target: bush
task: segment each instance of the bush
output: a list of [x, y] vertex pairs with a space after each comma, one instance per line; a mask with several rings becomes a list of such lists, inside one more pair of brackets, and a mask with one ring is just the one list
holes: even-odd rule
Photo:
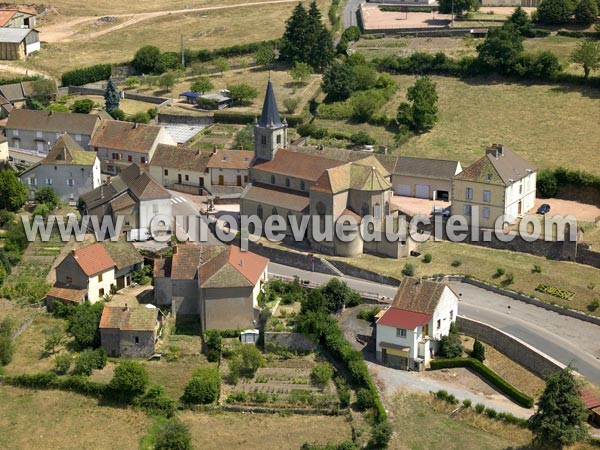
[[214, 403], [218, 398], [220, 390], [220, 376], [218, 368], [210, 366], [212, 367], [202, 367], [198, 369], [186, 387], [183, 395], [181, 399], [183, 402], [191, 404], [207, 404]]
[[541, 23], [548, 24], [560, 24], [568, 22], [574, 11], [575, 4], [567, 0], [543, 0], [538, 7], [537, 12], [538, 19]]
[[430, 263], [432, 260], [432, 255], [428, 253], [424, 255], [423, 262], [426, 263]]
[[358, 145], [362, 146], [367, 145], [374, 145], [376, 142], [374, 138], [373, 138], [367, 133], [363, 131], [360, 131], [355, 133], [350, 136], [350, 141], [351, 141], [353, 145]]
[[90, 83], [106, 80], [110, 78], [112, 72], [112, 68], [110, 64], [100, 64], [91, 66], [72, 70], [63, 73], [61, 79], [62, 86], [81, 86]]
[[386, 420], [384, 420], [374, 426], [372, 432], [371, 437], [369, 441], [369, 448], [376, 449], [385, 449], [387, 448], [393, 432], [391, 424]]
[[472, 350], [470, 356], [475, 359], [481, 362], [485, 361], [485, 348], [481, 342], [477, 339], [475, 339]]
[[332, 377], [334, 372], [331, 364], [327, 363], [316, 364], [311, 373], [311, 379], [313, 383], [319, 386], [324, 387], [328, 384]]
[[30, 388], [37, 389], [47, 389], [52, 387], [54, 383], [57, 379], [57, 374], [50, 372], [40, 372], [42, 373], [30, 374], [24, 374], [6, 378], [5, 381], [9, 384], [14, 386]]
[[[215, 123], [243, 124], [253, 124], [257, 114], [235, 111], [225, 111], [215, 111], [213, 115]], [[289, 127], [296, 128], [303, 123], [304, 117], [297, 115], [289, 115], [285, 117]]]
[[451, 264], [452, 267], [458, 267], [462, 265], [462, 260], [460, 259], [454, 259]]
[[404, 266], [403, 270], [402, 268], [402, 274], [406, 276], [414, 276], [415, 272], [414, 265], [411, 263], [407, 263]]
[[124, 121], [126, 116], [125, 112], [119, 108], [115, 108], [109, 113], [111, 117], [115, 120]]
[[149, 379], [146, 369], [139, 363], [135, 361], [127, 360], [120, 363], [115, 369], [113, 377], [108, 385], [112, 392], [114, 392], [117, 398], [129, 402], [141, 395], [145, 392]]
[[591, 312], [594, 312], [600, 308], [600, 299], [595, 299], [589, 304], [587, 309]]
[[464, 399], [462, 403], [464, 408], [470, 408], [472, 404], [472, 401], [469, 399]]
[[357, 393], [356, 405], [359, 409], [364, 411], [369, 409], [374, 406], [374, 401], [373, 396], [370, 390], [365, 388], [360, 388]]
[[173, 417], [164, 423], [157, 431], [155, 441], [154, 450], [192, 450], [192, 438], [188, 426], [181, 422], [177, 417]]
[[89, 349], [82, 352], [75, 361], [75, 365], [73, 373], [76, 375], [81, 375], [88, 376], [92, 374], [93, 370], [105, 368], [107, 360], [107, 356], [104, 350], [102, 348], [94, 350]]
[[542, 269], [540, 265], [535, 264], [532, 270], [533, 273], [542, 273]]
[[46, 186], [35, 191], [35, 201], [41, 204], [45, 204], [51, 209], [56, 208], [60, 203], [60, 199], [56, 192], [51, 186]]
[[71, 111], [74, 113], [89, 114], [92, 110], [94, 106], [94, 102], [90, 99], [79, 99], [81, 100], [76, 100], [71, 107]]
[[486, 408], [485, 410], [485, 414], [490, 418], [492, 419], [496, 418], [498, 414], [496, 410], [491, 408]]
[[48, 205], [44, 204], [40, 204], [35, 207], [33, 212], [32, 213], [33, 217], [40, 217], [44, 220], [46, 220], [50, 214], [51, 210]]
[[485, 405], [480, 403], [479, 403], [475, 405], [475, 410], [478, 414], [482, 414], [485, 410]]
[[356, 316], [360, 319], [365, 320], [369, 322], [373, 322], [375, 320], [375, 316], [381, 311], [381, 308], [377, 307], [373, 307], [373, 308], [366, 309], [359, 312], [360, 313]]
[[447, 368], [465, 367], [471, 369], [495, 386], [518, 404], [526, 408], [533, 408], [533, 399], [517, 389], [489, 368], [476, 359], [470, 358], [454, 358], [452, 359], [436, 359], [431, 362], [431, 370], [437, 370]]
[[513, 283], [515, 278], [513, 273], [511, 272], [510, 272], [506, 274], [506, 278], [505, 279], [504, 284], [509, 285]]
[[452, 394], [448, 393], [447, 391], [442, 389], [443, 390], [439, 390], [433, 394], [435, 398], [439, 400], [444, 401], [453, 405], [458, 404], [459, 402], [457, 398]]
[[286, 109], [288, 114], [293, 114], [296, 110], [300, 102], [300, 98], [294, 98], [291, 97], [284, 99], [283, 103]]
[[55, 372], [59, 375], [65, 375], [69, 370], [71, 366], [72, 362], [72, 356], [68, 353], [62, 353], [55, 356]]
[[161, 414], [171, 418], [177, 409], [177, 403], [166, 395], [163, 387], [159, 385], [154, 385], [149, 388], [147, 392], [136, 400], [135, 404], [148, 412]]
[[350, 402], [350, 391], [345, 381], [342, 377], [336, 377], [334, 381], [336, 386], [340, 403], [340, 407], [344, 408], [349, 406]]
[[15, 349], [15, 345], [13, 341], [12, 336], [14, 325], [11, 319], [5, 317], [0, 323], [0, 365], [6, 365], [10, 363], [14, 354]]
[[457, 333], [450, 333], [449, 335], [443, 336], [440, 341], [439, 356], [445, 358], [456, 358], [461, 356], [464, 350], [461, 342], [460, 337]]
[[498, 278], [503, 276], [505, 274], [506, 270], [504, 268], [500, 267], [498, 268], [497, 268], [495, 276]]

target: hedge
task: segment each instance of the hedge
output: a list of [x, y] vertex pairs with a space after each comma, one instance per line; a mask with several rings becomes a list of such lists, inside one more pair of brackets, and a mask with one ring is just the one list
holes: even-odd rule
[[514, 387], [492, 370], [477, 360], [472, 358], [454, 358], [452, 359], [436, 359], [431, 361], [431, 370], [437, 370], [447, 368], [456, 368], [463, 367], [471, 369], [500, 390], [518, 404], [526, 408], [532, 408], [534, 404], [534, 400]]
[[80, 68], [65, 72], [62, 75], [62, 86], [79, 86], [99, 81], [108, 80], [112, 73], [112, 66], [109, 64], [99, 64], [96, 65]]
[[270, 45], [274, 47], [280, 47], [281, 40], [279, 38], [275, 40], [254, 42], [253, 43], [243, 44], [211, 50], [206, 50], [206, 49], [195, 51], [190, 51], [188, 53], [192, 60], [195, 59], [204, 62], [208, 62], [220, 57], [229, 58], [229, 57], [240, 56], [256, 53], [263, 45]]
[[[538, 174], [538, 189], [543, 197], [552, 197], [556, 195], [556, 191], [562, 187], [571, 186], [577, 187], [594, 188], [600, 195], [600, 176], [595, 175], [587, 172], [571, 170], [561, 167], [553, 169], [545, 169]], [[551, 181], [551, 186], [547, 185]]]
[[68, 376], [60, 379], [55, 373], [49, 372], [42, 372], [34, 374], [24, 374], [5, 378], [5, 383], [13, 386], [37, 389], [56, 389], [74, 392], [81, 394], [100, 398], [106, 394], [109, 387], [105, 384], [91, 381], [82, 376]]
[[571, 37], [580, 39], [583, 38], [598, 38], [600, 34], [600, 33], [588, 31], [577, 31], [559, 30], [557, 33], [558, 36]]
[[[255, 113], [250, 113], [231, 111], [215, 111], [214, 116], [214, 121], [218, 123], [247, 124], [252, 124], [257, 117]], [[285, 118], [290, 127], [295, 128], [304, 122], [304, 117], [297, 115], [286, 115]]]

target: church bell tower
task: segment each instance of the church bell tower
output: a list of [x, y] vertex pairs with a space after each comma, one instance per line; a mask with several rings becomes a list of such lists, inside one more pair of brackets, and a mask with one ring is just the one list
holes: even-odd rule
[[261, 116], [259, 120], [254, 123], [254, 133], [255, 155], [256, 159], [265, 160], [273, 160], [278, 149], [287, 147], [287, 123], [285, 119], [281, 120], [279, 114], [273, 89], [271, 80], [269, 79]]

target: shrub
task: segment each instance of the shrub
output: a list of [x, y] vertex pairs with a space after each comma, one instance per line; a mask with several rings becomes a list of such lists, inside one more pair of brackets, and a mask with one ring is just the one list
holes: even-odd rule
[[68, 353], [62, 353], [55, 356], [55, 371], [58, 375], [62, 375], [66, 374], [69, 370], [71, 366], [72, 362], [72, 356]]
[[472, 350], [470, 356], [481, 362], [485, 361], [485, 348], [481, 342], [477, 339], [475, 339]]
[[432, 255], [428, 253], [424, 255], [423, 260], [424, 263], [430, 263], [432, 260]]
[[35, 193], [35, 201], [41, 204], [45, 204], [51, 209], [56, 208], [60, 203], [60, 199], [56, 192], [53, 188], [49, 186], [42, 187], [44, 188], [38, 189]]
[[486, 408], [485, 411], [485, 413], [488, 417], [493, 419], [497, 417], [498, 414], [496, 410], [492, 408]]
[[510, 272], [506, 274], [506, 277], [504, 283], [508, 285], [513, 283], [515, 278], [513, 273], [511, 272]]
[[588, 310], [591, 312], [597, 311], [599, 307], [600, 309], [600, 299], [595, 298], [588, 306]]
[[369, 442], [369, 448], [378, 449], [383, 449], [387, 448], [393, 432], [390, 422], [387, 419], [376, 424], [373, 428]]
[[414, 276], [415, 272], [414, 265], [411, 263], [407, 263], [404, 266], [403, 270], [402, 268], [402, 274], [406, 276]]
[[504, 268], [498, 267], [500, 268], [497, 268], [495, 276], [498, 278], [503, 276], [505, 274], [506, 270]]
[[470, 408], [472, 404], [472, 401], [469, 399], [464, 399], [462, 403], [465, 409], [466, 408]]
[[455, 333], [449, 333], [451, 334], [442, 337], [440, 341], [439, 356], [445, 358], [456, 358], [461, 356], [464, 350], [459, 335]]
[[13, 328], [14, 326], [12, 320], [8, 318], [4, 318], [0, 323], [0, 365], [5, 365], [9, 364], [12, 360], [13, 355], [15, 350], [15, 346], [12, 338]]
[[94, 350], [89, 349], [82, 352], [75, 361], [75, 365], [73, 373], [76, 375], [83, 375], [88, 376], [92, 374], [93, 370], [105, 368], [107, 360], [107, 356], [104, 350], [102, 348]]
[[536, 266], [535, 264], [532, 270], [533, 273], [542, 273], [542, 269], [541, 266], [536, 264]]
[[533, 407], [533, 399], [520, 391], [506, 381], [492, 370], [477, 360], [472, 358], [454, 358], [450, 359], [436, 359], [431, 362], [431, 370], [437, 370], [445, 368], [467, 367], [480, 375], [521, 406], [528, 408]]
[[376, 143], [375, 139], [370, 136], [369, 134], [364, 131], [360, 131], [355, 133], [350, 136], [350, 141], [351, 141], [353, 145], [362, 145], [360, 146], [369, 145], [373, 145]]
[[368, 410], [374, 406], [374, 401], [373, 396], [370, 390], [365, 388], [360, 388], [357, 393], [356, 406], [361, 410]]
[[334, 373], [333, 368], [330, 363], [322, 363], [316, 365], [313, 369], [311, 373], [311, 379], [313, 383], [322, 387], [326, 386], [331, 379]]
[[120, 363], [115, 369], [113, 377], [108, 385], [111, 390], [115, 393], [116, 397], [128, 402], [141, 395], [145, 392], [149, 379], [146, 369], [139, 363], [135, 361], [127, 360]]
[[462, 265], [462, 260], [458, 259], [454, 259], [451, 264], [452, 267], [458, 267]]
[[11, 377], [7, 377], [5, 380], [8, 384], [15, 386], [38, 389], [46, 389], [51, 388], [53, 384], [57, 379], [57, 375], [52, 372], [40, 372], [42, 373], [30, 374], [24, 374]]
[[453, 405], [458, 404], [458, 401], [454, 395], [449, 393], [445, 390], [441, 389], [434, 393], [434, 397], [439, 400], [447, 402]]
[[548, 294], [561, 299], [565, 300], [569, 300], [575, 295], [573, 292], [548, 285], [544, 284], [539, 284], [535, 289], [536, 291]]
[[373, 307], [373, 308], [366, 309], [359, 312], [360, 313], [356, 316], [360, 319], [372, 322], [375, 320], [375, 316], [381, 311], [381, 308], [377, 307]]
[[218, 398], [220, 390], [220, 376], [218, 368], [212, 366], [210, 367], [202, 367], [197, 370], [185, 389], [182, 399], [183, 402], [191, 404], [209, 404], [215, 402]]
[[478, 414], [482, 414], [485, 410], [485, 405], [480, 403], [479, 403], [475, 405], [475, 410]]
[[70, 108], [73, 113], [76, 113], [89, 114], [92, 110], [94, 106], [94, 102], [90, 99], [79, 99], [81, 100], [76, 100]]
[[63, 86], [80, 86], [86, 84], [110, 79], [112, 68], [110, 64], [100, 64], [91, 66], [80, 68], [62, 73], [61, 82]]
[[119, 108], [115, 108], [109, 113], [111, 117], [115, 120], [124, 121], [126, 116], [124, 111]]
[[156, 413], [171, 417], [175, 412], [177, 407], [177, 403], [166, 395], [163, 387], [159, 385], [154, 385], [149, 388], [147, 392], [136, 400], [135, 404], [145, 410], [151, 413]]
[[192, 438], [188, 426], [181, 422], [176, 416], [167, 421], [157, 430], [155, 440], [154, 450], [192, 450]]
[[[257, 116], [253, 113], [249, 113], [237, 111], [215, 111], [213, 114], [215, 123], [247, 124], [252, 124]], [[302, 116], [296, 115], [287, 115], [286, 120], [291, 128], [296, 128], [303, 123], [304, 119]]]
[[345, 381], [342, 377], [336, 377], [334, 381], [337, 388], [338, 396], [340, 403], [340, 407], [344, 408], [350, 405], [350, 391]]
[[205, 342], [207, 349], [207, 358], [209, 362], [214, 362], [218, 361], [220, 355], [222, 350], [222, 338], [217, 330], [207, 330], [204, 335]]
[[300, 102], [300, 98], [294, 98], [291, 97], [284, 99], [283, 103], [288, 113], [289, 114], [293, 114], [296, 110]]

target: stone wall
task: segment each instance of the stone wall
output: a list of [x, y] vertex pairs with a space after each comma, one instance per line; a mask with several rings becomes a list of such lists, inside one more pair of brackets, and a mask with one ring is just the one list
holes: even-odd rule
[[254, 243], [249, 241], [248, 250], [255, 253], [270, 259], [271, 262], [282, 264], [309, 271], [313, 271], [313, 259], [314, 261], [314, 271], [317, 272], [336, 276], [337, 274], [317, 257], [313, 257], [308, 254], [283, 250]]
[[267, 351], [271, 349], [282, 348], [303, 352], [312, 351], [316, 349], [316, 344], [300, 333], [288, 332], [264, 332], [264, 340], [265, 348]]
[[522, 365], [535, 374], [544, 378], [564, 368], [563, 364], [547, 356], [520, 340], [498, 329], [483, 323], [465, 317], [459, 316], [456, 323], [462, 333], [480, 340], [490, 345], [504, 354], [512, 360]]
[[396, 287], [400, 285], [400, 280], [382, 274], [359, 268], [355, 266], [336, 260], [329, 260], [329, 262], [342, 272], [344, 275], [367, 280]]
[[183, 124], [203, 126], [207, 126], [215, 122], [213, 116], [203, 116], [183, 115], [175, 114], [159, 113], [157, 118], [159, 123], [176, 124]]

